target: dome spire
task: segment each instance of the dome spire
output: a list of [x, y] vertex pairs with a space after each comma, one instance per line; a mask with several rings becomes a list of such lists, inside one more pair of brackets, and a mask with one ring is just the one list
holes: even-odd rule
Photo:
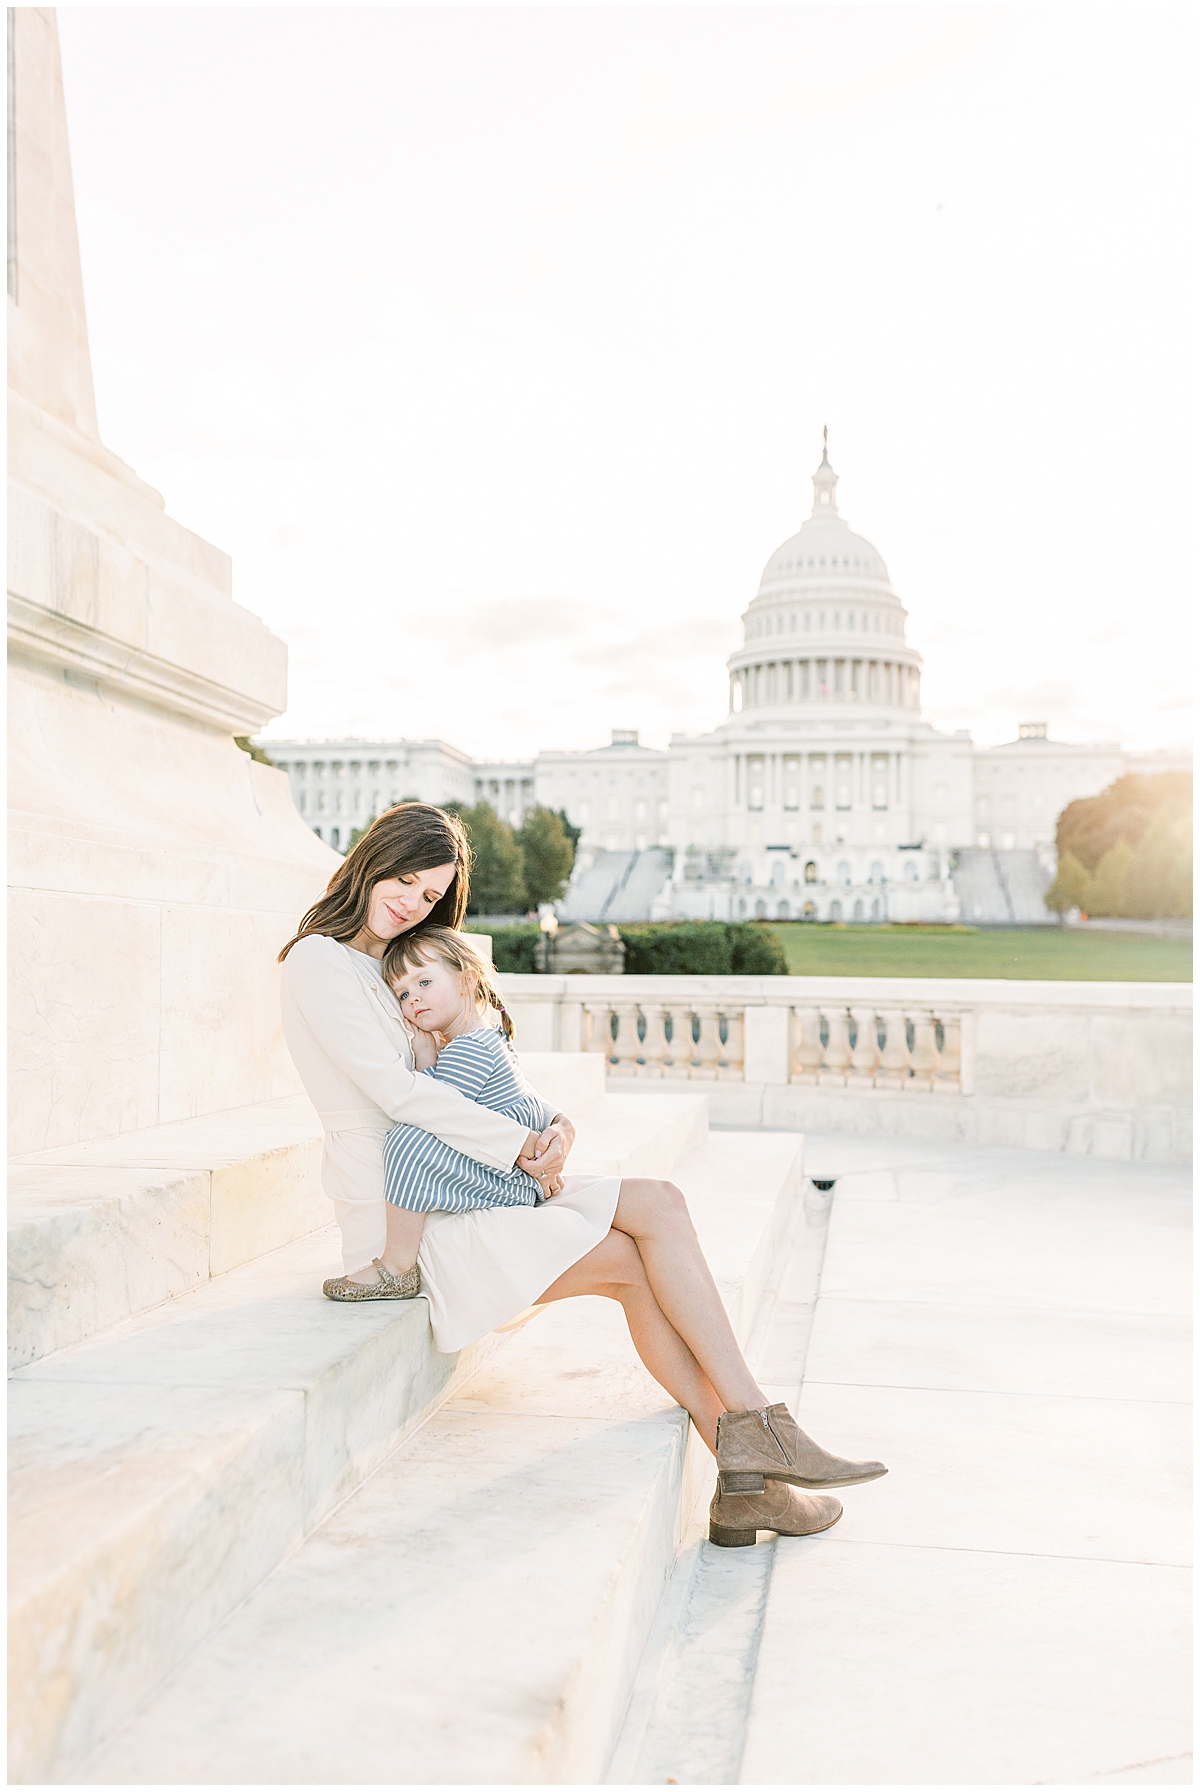
[[829, 461], [828, 452], [828, 425], [823, 428], [823, 451], [821, 463], [813, 476], [814, 498], [812, 518], [835, 519], [838, 515], [836, 492], [838, 478]]

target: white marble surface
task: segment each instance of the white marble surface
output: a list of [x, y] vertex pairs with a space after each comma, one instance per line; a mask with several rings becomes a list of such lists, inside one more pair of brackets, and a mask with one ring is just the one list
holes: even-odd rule
[[[546, 1309], [516, 1333], [189, 1661], [82, 1773], [92, 1783], [369, 1782], [381, 1776], [405, 1783], [591, 1783], [601, 1777], [650, 1623], [679, 1542], [684, 1505], [695, 1503], [695, 1470], [685, 1471], [686, 1421], [639, 1364], [615, 1305], [588, 1299]], [[756, 1190], [742, 1205], [738, 1261], [751, 1265], [770, 1217], [770, 1186], [792, 1202], [798, 1140], [723, 1138], [673, 1169], [693, 1198], [698, 1229], [718, 1260], [733, 1242], [726, 1213], [717, 1242], [706, 1235], [715, 1189]]]
[[1187, 1633], [1189, 1620], [1188, 1193], [1186, 1173], [1165, 1167], [906, 1144], [900, 1148], [828, 1136], [808, 1141], [810, 1167], [839, 1174], [799, 1413], [805, 1428], [850, 1454], [878, 1453], [891, 1467], [887, 1479], [845, 1495], [846, 1516], [828, 1538], [777, 1542], [737, 1780], [744, 1784], [870, 1784], [1191, 1783]]
[[[1191, 1161], [1191, 985], [982, 979], [739, 977], [543, 977], [508, 974], [501, 980], [518, 1025], [541, 1044], [587, 1036], [584, 1004], [649, 1002], [673, 1007], [715, 1002], [744, 1017], [744, 1067], [708, 1083], [713, 1124], [940, 1140], [984, 1147], [1046, 1150], [1134, 1161]], [[962, 1030], [961, 1083], [927, 1093], [907, 1084], [890, 1087], [839, 1086], [835, 1075], [819, 1086], [789, 1082], [789, 1012], [793, 1008], [819, 1008], [827, 1014], [863, 1008], [960, 1019]], [[615, 1089], [653, 1090], [663, 1084], [639, 1072], [639, 1077], [609, 1076]]]
[[56, 25], [52, 9], [25, 8], [15, 18], [18, 157], [17, 303], [10, 303], [8, 580], [9, 612], [10, 1150], [19, 1153], [104, 1136], [297, 1090], [278, 1019], [276, 952], [339, 863], [297, 816], [284, 775], [249, 760], [232, 736], [253, 733], [286, 706], [286, 648], [254, 615], [232, 601], [230, 559], [165, 515], [161, 498], [97, 439]]
[[9, 1251], [9, 1354], [10, 1368], [79, 1342], [235, 1266], [328, 1224], [331, 1210], [319, 1184], [320, 1126], [305, 1096], [294, 1097], [26, 1156], [10, 1164]]
[[756, 1667], [754, 1707], [738, 1782], [745, 1785], [1010, 1785], [1095, 1783], [1146, 1762], [1156, 1763], [1145, 1784], [1191, 1784], [1188, 1648], [1188, 1576], [1182, 1569], [1048, 1555], [874, 1544], [856, 1539], [844, 1524], [824, 1539], [780, 1541], [776, 1549], [769, 1605]]

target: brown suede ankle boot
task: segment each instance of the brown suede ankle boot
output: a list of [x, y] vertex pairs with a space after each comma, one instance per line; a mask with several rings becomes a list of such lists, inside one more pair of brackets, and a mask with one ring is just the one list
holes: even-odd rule
[[855, 1462], [829, 1454], [803, 1432], [786, 1407], [781, 1403], [763, 1409], [723, 1413], [717, 1424], [717, 1459], [722, 1493], [761, 1493], [768, 1479], [815, 1489], [858, 1484], [885, 1476], [887, 1469], [880, 1461]]
[[810, 1496], [799, 1493], [785, 1483], [769, 1483], [761, 1494], [725, 1494], [718, 1488], [710, 1504], [709, 1541], [716, 1545], [729, 1548], [752, 1546], [758, 1530], [770, 1530], [782, 1535], [798, 1536], [809, 1535], [828, 1529], [841, 1518], [843, 1510], [840, 1502], [832, 1496]]

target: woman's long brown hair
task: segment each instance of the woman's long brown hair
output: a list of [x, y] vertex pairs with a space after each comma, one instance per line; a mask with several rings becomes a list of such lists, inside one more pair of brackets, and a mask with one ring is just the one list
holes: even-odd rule
[[458, 817], [432, 805], [410, 802], [394, 806], [375, 820], [335, 872], [324, 895], [303, 915], [298, 931], [278, 953], [280, 963], [299, 940], [318, 933], [349, 944], [367, 923], [371, 890], [378, 882], [454, 863], [455, 875], [444, 895], [410, 932], [432, 924], [457, 930], [466, 909], [472, 852], [465, 831]]

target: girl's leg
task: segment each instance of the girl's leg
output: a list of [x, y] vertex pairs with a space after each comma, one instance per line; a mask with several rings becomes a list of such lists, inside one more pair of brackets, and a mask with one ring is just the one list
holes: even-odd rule
[[[411, 1268], [416, 1262], [426, 1216], [424, 1212], [411, 1211], [386, 1201], [387, 1234], [381, 1260], [392, 1273], [399, 1274]], [[361, 1285], [369, 1285], [379, 1282], [379, 1273], [372, 1262], [347, 1278]]]
[[664, 1389], [687, 1410], [708, 1447], [715, 1452], [717, 1420], [726, 1408], [693, 1354], [663, 1312], [649, 1284], [641, 1254], [632, 1237], [614, 1229], [600, 1245], [567, 1271], [539, 1297], [539, 1305], [583, 1294], [598, 1294], [621, 1302], [633, 1342], [644, 1365]]
[[702, 1253], [681, 1191], [673, 1183], [643, 1179], [623, 1179], [612, 1226], [636, 1242], [650, 1287], [663, 1314], [690, 1351], [722, 1401], [722, 1410], [739, 1411], [765, 1408], [769, 1403], [746, 1364], [715, 1283]]

